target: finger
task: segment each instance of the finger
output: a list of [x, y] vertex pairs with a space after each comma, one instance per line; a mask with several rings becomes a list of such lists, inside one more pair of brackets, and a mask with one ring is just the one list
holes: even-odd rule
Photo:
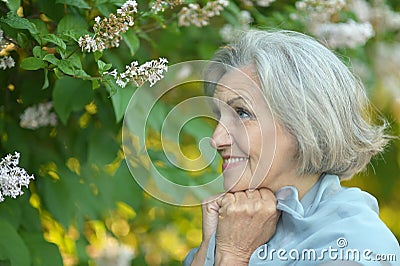
[[235, 197], [234, 197], [233, 193], [226, 193], [226, 194], [219, 198], [217, 200], [218, 205], [221, 207], [225, 206], [234, 202], [235, 201]]
[[210, 213], [214, 213], [219, 211], [220, 207], [216, 201], [212, 201], [210, 202], [206, 203], [208, 204], [202, 205], [203, 214], [205, 212]]
[[247, 198], [252, 199], [257, 198], [261, 198], [261, 197], [260, 193], [258, 189], [254, 190], [245, 190], [245, 191]]
[[219, 194], [213, 195], [204, 199], [203, 198], [202, 205], [204, 205], [209, 204], [213, 202], [216, 202], [219, 198], [223, 197], [225, 193], [221, 193]]
[[276, 202], [277, 201], [275, 195], [270, 189], [266, 188], [261, 188], [258, 190], [260, 194], [262, 199], [266, 201], [271, 201], [271, 200]]
[[243, 191], [239, 191], [234, 193], [235, 198], [235, 202], [241, 203], [245, 203], [247, 200], [248, 199], [246, 193]]
[[227, 213], [227, 206], [224, 206], [220, 207], [218, 211], [219, 217], [221, 219], [225, 217]]

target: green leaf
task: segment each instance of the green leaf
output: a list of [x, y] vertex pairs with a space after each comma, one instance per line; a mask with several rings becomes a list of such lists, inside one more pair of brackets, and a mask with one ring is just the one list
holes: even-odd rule
[[129, 29], [124, 35], [123, 33], [123, 38], [128, 47], [129, 47], [131, 55], [132, 56], [136, 53], [140, 45], [140, 41], [138, 37], [133, 29]]
[[29, 39], [27, 35], [26, 34], [22, 32], [18, 32], [17, 35], [17, 41], [21, 48], [25, 48], [27, 47], [29, 43]]
[[108, 17], [111, 14], [109, 13], [114, 13], [116, 10], [116, 5], [119, 6], [121, 6], [124, 2], [125, 1], [105, 0], [97, 0], [96, 3], [96, 7], [100, 12], [103, 15]]
[[88, 32], [87, 30], [89, 26], [86, 20], [82, 17], [70, 14], [68, 14], [62, 18], [59, 23], [57, 27], [57, 30], [58, 34], [64, 34], [66, 33], [75, 35], [79, 36], [83, 35]]
[[29, 249], [31, 253], [32, 265], [35, 266], [46, 266], [61, 265], [63, 264], [61, 255], [56, 245], [45, 241], [42, 234], [38, 233], [22, 232], [21, 234]]
[[110, 79], [106, 81], [105, 85], [107, 89], [110, 93], [116, 120], [116, 122], [120, 122], [124, 115], [129, 102], [135, 90], [133, 86], [134, 85], [129, 84], [124, 88], [123, 89], [116, 84], [114, 80]]
[[29, 21], [35, 25], [37, 29], [39, 34], [41, 35], [48, 34], [49, 32], [48, 28], [45, 22], [42, 20], [38, 18], [30, 18]]
[[97, 61], [102, 57], [103, 53], [99, 51], [96, 51], [93, 53], [95, 61]]
[[56, 3], [60, 4], [64, 4], [77, 7], [79, 8], [90, 9], [90, 6], [83, 0], [56, 0]]
[[43, 68], [45, 68], [47, 65], [43, 60], [35, 57], [28, 57], [23, 60], [20, 65], [21, 68], [27, 70], [35, 70]]
[[70, 61], [72, 66], [76, 68], [80, 69], [82, 68], [82, 64], [81, 59], [77, 53], [72, 54], [68, 59], [63, 58], [66, 60], [69, 60]]
[[44, 42], [49, 42], [54, 44], [60, 47], [65, 50], [66, 49], [66, 45], [62, 39], [53, 34], [47, 34], [41, 37]]
[[91, 82], [89, 81], [82, 80], [69, 77], [62, 77], [55, 82], [53, 93], [53, 102], [55, 110], [63, 124], [66, 124], [69, 116], [72, 111], [78, 111], [83, 109], [85, 105], [89, 103], [93, 98], [93, 92], [91, 88]]
[[44, 81], [43, 85], [41, 89], [43, 90], [49, 87], [48, 73], [48, 69], [46, 67], [44, 70]]
[[22, 1], [18, 0], [8, 0], [6, 3], [8, 8], [12, 11], [15, 12], [17, 11], [20, 5], [20, 2]]
[[31, 265], [30, 256], [29, 250], [22, 239], [17, 232], [9, 223], [9, 222], [1, 218], [0, 219], [0, 258], [5, 258], [9, 260], [12, 265], [16, 265], [27, 266]]
[[[39, 211], [30, 205], [29, 201], [30, 195], [26, 195], [24, 199], [19, 205], [20, 210], [22, 215], [21, 220], [20, 230], [24, 230], [32, 232], [42, 232], [43, 228], [40, 220]], [[49, 157], [55, 158], [51, 154]], [[38, 142], [35, 146], [40, 145]]]
[[41, 59], [46, 55], [46, 51], [43, 51], [41, 47], [39, 46], [35, 46], [33, 49], [33, 53], [34, 57]]
[[74, 71], [74, 76], [77, 77], [81, 78], [83, 80], [92, 80], [92, 77], [88, 74], [82, 69], [78, 69]]
[[102, 61], [103, 60], [98, 60], [97, 63], [98, 63], [99, 73], [102, 73], [108, 70], [112, 67], [112, 64], [108, 64]]
[[0, 18], [0, 22], [1, 21], [16, 29], [25, 29], [29, 31], [33, 36], [36, 36], [39, 32], [35, 24], [29, 21], [28, 19], [19, 17], [15, 12], [10, 11], [10, 12], [7, 13], [7, 17], [5, 18]]
[[63, 73], [57, 68], [55, 68], [54, 71], [55, 76], [59, 79], [65, 76], [64, 73]]
[[6, 220], [17, 230], [19, 225], [21, 221], [21, 209], [19, 204], [17, 200], [11, 199], [6, 199], [6, 201], [5, 202], [0, 204], [0, 217], [2, 217]]
[[96, 0], [96, 5], [107, 3], [108, 3], [120, 6], [127, 1], [125, 0]]
[[60, 70], [64, 73], [68, 75], [74, 76], [75, 70], [72, 64], [69, 60], [63, 59], [59, 61], [57, 67], [58, 65], [59, 70]]
[[43, 59], [43, 60], [52, 63], [50, 64], [58, 65], [58, 64], [60, 60], [53, 54], [48, 54], [44, 56]]
[[73, 200], [71, 193], [66, 183], [68, 182], [72, 182], [75, 180], [66, 180], [71, 177], [69, 175], [67, 179], [63, 174], [63, 178], [57, 180], [53, 180], [49, 178], [43, 178], [41, 186], [43, 198], [43, 204], [56, 220], [66, 227], [70, 224], [73, 218], [75, 206], [72, 204]]
[[45, 14], [45, 15], [51, 19], [56, 22], [59, 22], [61, 19], [65, 14], [64, 6], [62, 5], [56, 4], [54, 0], [51, 1], [47, 0], [35, 0], [34, 4], [35, 4], [37, 9], [41, 11], [40, 12]]
[[92, 89], [94, 90], [99, 88], [100, 86], [100, 84], [98, 80], [92, 80]]

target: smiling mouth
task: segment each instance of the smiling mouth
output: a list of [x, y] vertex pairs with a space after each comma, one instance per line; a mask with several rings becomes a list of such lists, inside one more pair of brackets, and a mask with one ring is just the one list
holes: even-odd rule
[[228, 168], [232, 168], [242, 163], [247, 161], [249, 159], [246, 157], [231, 157], [229, 158], [225, 158], [222, 165], [222, 170], [224, 170]]

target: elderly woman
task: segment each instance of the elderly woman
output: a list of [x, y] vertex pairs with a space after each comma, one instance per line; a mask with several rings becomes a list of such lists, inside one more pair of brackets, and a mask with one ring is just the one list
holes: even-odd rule
[[313, 39], [300, 33], [285, 31], [272, 32], [253, 30], [245, 33], [234, 43], [219, 50], [206, 71], [206, 79], [216, 83], [206, 85], [206, 91], [215, 97], [215, 110], [218, 116], [218, 124], [211, 139], [211, 144], [223, 158], [223, 172], [225, 193], [203, 202], [203, 233], [201, 246], [190, 251], [183, 265], [400, 265], [400, 247], [395, 237], [379, 218], [377, 201], [373, 196], [356, 188], [341, 188], [340, 181], [351, 177], [365, 168], [372, 156], [382, 151], [387, 142], [387, 137], [384, 132], [385, 126], [375, 126], [370, 123], [368, 101], [362, 85], [342, 62], [328, 49]]

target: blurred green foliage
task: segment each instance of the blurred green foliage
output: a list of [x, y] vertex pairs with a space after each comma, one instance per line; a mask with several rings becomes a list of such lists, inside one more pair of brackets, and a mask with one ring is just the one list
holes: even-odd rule
[[[199, 207], [178, 207], [163, 203], [146, 194], [134, 181], [125, 162], [121, 144], [121, 121], [130, 97], [136, 88], [131, 84], [122, 89], [112, 79], [100, 76], [108, 64], [122, 71], [133, 59], [142, 62], [159, 57], [167, 58], [170, 64], [196, 59], [210, 59], [217, 48], [224, 44], [219, 30], [227, 23], [239, 28], [238, 18], [242, 10], [247, 10], [254, 20], [251, 26], [267, 28], [282, 28], [310, 33], [306, 23], [293, 17], [296, 12], [295, 1], [286, 0], [273, 2], [267, 7], [257, 5], [257, 1], [234, 1], [218, 16], [211, 19], [210, 25], [200, 28], [193, 26], [181, 28], [178, 24], [178, 11], [183, 7], [179, 6], [155, 14], [150, 12], [148, 1], [138, 1], [138, 11], [134, 27], [124, 34], [120, 47], [93, 53], [83, 53], [77, 43], [79, 37], [90, 32], [96, 16], [107, 16], [123, 4], [123, 0], [10, 0], [0, 2], [0, 27], [12, 45], [2, 49], [3, 55], [12, 56], [16, 63], [15, 67], [0, 71], [0, 156], [19, 151], [21, 155], [21, 165], [36, 177], [23, 196], [0, 203], [0, 265], [92, 265], [111, 236], [134, 251], [133, 265], [179, 265], [190, 248], [197, 246], [201, 240], [201, 212]], [[384, 76], [379, 72], [380, 62], [375, 49], [382, 44], [392, 44], [399, 40], [399, 30], [380, 29], [376, 23], [374, 37], [365, 44], [353, 49], [342, 49], [338, 51], [347, 63], [361, 62], [367, 75], [362, 76], [373, 104], [391, 123], [390, 135], [400, 136], [400, 93], [387, 88]], [[377, 197], [381, 207], [381, 217], [400, 240], [400, 194], [396, 192], [400, 187], [400, 140], [395, 138], [384, 153], [373, 160], [366, 171], [345, 184], [359, 186]], [[59, 121], [58, 125], [31, 129], [20, 127], [21, 116], [27, 108], [48, 101], [52, 102]], [[189, 156], [198, 154], [196, 139], [188, 131], [183, 148]], [[180, 176], [185, 174], [166, 162], [164, 170]], [[400, 1], [390, 1], [389, 5], [395, 11], [400, 9]], [[157, 130], [149, 135], [149, 141], [158, 142]], [[154, 153], [161, 153], [161, 147], [154, 146]], [[345, 10], [342, 16], [351, 16], [350, 12]]]

